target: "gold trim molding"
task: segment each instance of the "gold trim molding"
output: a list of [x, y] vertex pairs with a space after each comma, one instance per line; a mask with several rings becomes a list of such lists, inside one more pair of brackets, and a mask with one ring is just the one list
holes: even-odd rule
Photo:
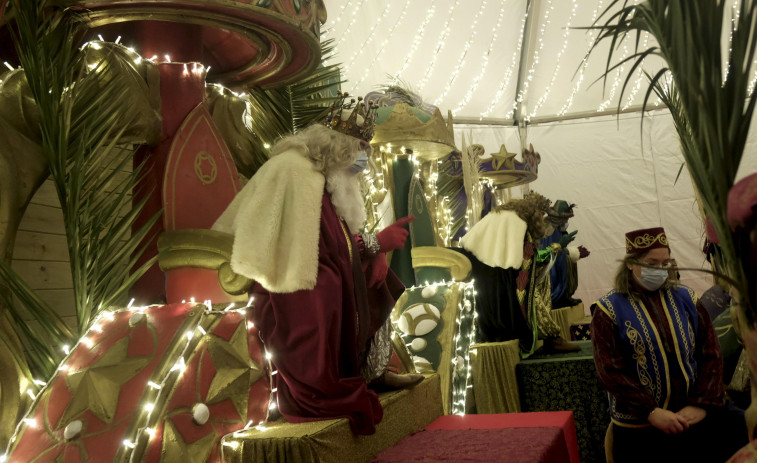
[[423, 267], [438, 267], [450, 270], [452, 278], [458, 281], [464, 281], [469, 278], [472, 268], [470, 260], [461, 253], [442, 247], [429, 246], [413, 247], [411, 251], [412, 263], [414, 268]]
[[230, 263], [233, 244], [233, 235], [208, 229], [184, 229], [164, 232], [158, 240], [159, 264], [163, 272], [185, 267], [204, 268], [218, 271], [219, 282], [224, 291], [232, 295], [239, 295], [247, 292], [252, 285], [253, 281], [246, 277], [235, 273], [231, 268]]

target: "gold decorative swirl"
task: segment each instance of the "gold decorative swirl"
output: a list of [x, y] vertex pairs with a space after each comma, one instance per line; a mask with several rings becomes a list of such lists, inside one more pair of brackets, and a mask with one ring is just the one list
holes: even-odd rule
[[650, 235], [649, 233], [635, 237], [632, 242], [627, 236], [626, 239], [627, 249], [645, 249], [650, 247], [656, 242], [658, 242], [664, 246], [668, 246], [668, 241], [665, 233], [661, 233], [657, 235]]

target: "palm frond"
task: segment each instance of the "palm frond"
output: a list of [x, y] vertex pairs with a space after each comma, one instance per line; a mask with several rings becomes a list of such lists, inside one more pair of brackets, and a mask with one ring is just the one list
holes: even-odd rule
[[[731, 19], [727, 13], [728, 3], [723, 1], [650, 0], [634, 5], [628, 0], [614, 0], [590, 28], [598, 31], [598, 36], [589, 53], [594, 52], [599, 43], [610, 41], [604, 78], [618, 65], [612, 66], [614, 57], [629, 34], [636, 34], [635, 53], [625, 60], [634, 63], [623, 84], [619, 105], [634, 71], [650, 56], [660, 56], [665, 65], [653, 75], [647, 74], [648, 82], [643, 105], [645, 110], [652, 94], [658, 96], [669, 109], [680, 140], [685, 163], [703, 204], [704, 211], [712, 221], [721, 241], [725, 271], [738, 285], [742, 295], [746, 294], [746, 280], [741, 266], [742, 238], [731, 234], [726, 218], [728, 192], [733, 185], [744, 150], [757, 95], [749, 93], [750, 68], [757, 50], [757, 2], [748, 0], [741, 2], [738, 13]], [[639, 35], [648, 32], [658, 44], [639, 53]], [[722, 57], [721, 42], [722, 37], [731, 37], [727, 60]], [[750, 319], [757, 301], [748, 301]]]
[[[13, 0], [17, 33], [14, 42], [40, 113], [43, 153], [47, 159], [63, 214], [73, 285], [77, 323], [76, 330], [69, 330], [52, 309], [40, 298], [6, 265], [0, 267], [21, 307], [7, 301], [21, 338], [26, 346], [30, 367], [46, 376], [53, 372], [61, 356], [56, 346], [78, 339], [101, 310], [123, 298], [128, 289], [153, 261], [132, 272], [132, 266], [144, 248], [141, 243], [158, 214], [133, 233], [131, 228], [144, 203], [132, 204], [131, 194], [141, 174], [141, 168], [129, 168], [135, 150], [132, 143], [154, 137], [156, 119], [153, 111], [142, 111], [142, 106], [136, 105], [134, 87], [126, 81], [139, 81], [129, 72], [128, 53], [113, 44], [82, 47], [78, 41], [84, 26], [73, 13], [54, 9], [48, 1], [30, 2]], [[25, 322], [24, 309], [36, 320], [33, 324]]]
[[[223, 134], [238, 142], [244, 149], [236, 150], [231, 148], [239, 172], [249, 178], [268, 158], [269, 147], [280, 138], [304, 128], [322, 118], [332, 103], [341, 82], [338, 63], [319, 67], [310, 75], [291, 85], [276, 89], [253, 88], [245, 96], [229, 96], [227, 92], [221, 89], [211, 92], [211, 104], [214, 120], [236, 118], [241, 115], [249, 122], [245, 130], [238, 121], [218, 124], [222, 129], [226, 126], [233, 127]], [[329, 60], [333, 51], [332, 41], [327, 41], [321, 44], [323, 61]]]

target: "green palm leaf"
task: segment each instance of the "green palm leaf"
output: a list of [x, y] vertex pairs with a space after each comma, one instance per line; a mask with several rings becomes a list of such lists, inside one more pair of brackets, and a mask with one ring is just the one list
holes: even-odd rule
[[[239, 149], [230, 148], [239, 172], [249, 178], [268, 159], [269, 147], [280, 138], [310, 125], [323, 117], [333, 101], [340, 84], [340, 73], [337, 63], [326, 66], [321, 66], [310, 75], [291, 85], [275, 89], [252, 88], [246, 95], [229, 95], [227, 90], [219, 88], [210, 92], [209, 99], [214, 120], [222, 131], [226, 140], [235, 140], [240, 145]], [[323, 61], [330, 59], [333, 48], [330, 40], [321, 44]], [[237, 120], [245, 118], [248, 123], [243, 130]]]
[[[81, 46], [77, 38], [83, 36], [83, 25], [75, 15], [50, 8], [47, 1], [35, 2], [13, 0], [12, 5], [17, 30], [14, 41], [41, 116], [42, 145], [61, 205], [68, 247], [77, 319], [75, 330], [69, 330], [52, 309], [46, 304], [5, 264], [0, 268], [19, 304], [7, 301], [21, 338], [27, 348], [27, 358], [32, 371], [46, 377], [53, 372], [61, 357], [58, 346], [63, 343], [72, 344], [85, 332], [99, 312], [113, 304], [122, 303], [130, 286], [154, 263], [154, 258], [133, 272], [132, 267], [145, 248], [140, 244], [157, 218], [157, 214], [138, 230], [132, 232], [132, 226], [144, 204], [144, 200], [133, 205], [131, 195], [141, 175], [141, 167], [130, 169], [135, 147], [131, 144], [151, 137], [135, 133], [134, 127], [144, 128], [145, 113], [130, 110], [134, 105], [134, 87], [124, 83], [130, 79], [128, 53], [113, 45]], [[24, 310], [37, 322], [25, 323]]]
[[[685, 162], [693, 182], [699, 193], [704, 211], [712, 221], [720, 239], [725, 272], [735, 281], [742, 295], [747, 295], [747, 280], [741, 257], [746, 255], [745, 238], [731, 233], [727, 223], [727, 198], [738, 171], [752, 118], [757, 95], [749, 93], [750, 68], [757, 49], [757, 2], [750, 0], [741, 1], [738, 12], [732, 19], [727, 13], [728, 3], [721, 0], [648, 0], [637, 5], [627, 0], [613, 0], [591, 28], [599, 31], [590, 53], [602, 42], [610, 41], [604, 80], [619, 64], [612, 65], [614, 58], [630, 35], [635, 37], [634, 53], [623, 61], [633, 63], [624, 83], [619, 100], [619, 105], [635, 70], [650, 56], [660, 56], [665, 65], [653, 75], [647, 74], [648, 84], [643, 105], [645, 110], [652, 94], [658, 96], [670, 111], [680, 142]], [[657, 45], [639, 52], [640, 37], [646, 31], [657, 41]], [[730, 50], [724, 60], [721, 49], [721, 37], [730, 37]], [[747, 313], [752, 320], [756, 301], [746, 297]]]

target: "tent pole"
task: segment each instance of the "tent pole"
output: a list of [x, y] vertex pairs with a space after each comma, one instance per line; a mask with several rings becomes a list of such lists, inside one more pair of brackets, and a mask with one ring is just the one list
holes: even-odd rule
[[528, 101], [529, 97], [528, 88], [528, 74], [533, 64], [533, 50], [535, 45], [538, 28], [537, 26], [541, 8], [541, 0], [527, 0], [526, 14], [527, 14], [524, 26], [518, 74], [515, 97], [516, 99], [516, 104], [513, 123], [518, 126], [519, 133], [521, 144], [521, 150], [527, 146], [527, 134], [526, 130], [525, 117], [528, 111]]
[[[644, 111], [643, 105], [636, 105], [625, 108], [619, 111], [615, 109], [600, 111], [593, 110], [571, 113], [559, 116], [555, 115], [534, 117], [529, 120], [528, 125], [533, 126], [541, 124], [559, 122], [564, 121], [625, 114], [638, 113]], [[517, 125], [516, 119], [488, 118], [473, 118], [455, 117], [454, 123], [461, 125], [509, 126]], [[668, 109], [663, 105], [650, 105], [648, 104], [645, 111], [647, 112]]]

